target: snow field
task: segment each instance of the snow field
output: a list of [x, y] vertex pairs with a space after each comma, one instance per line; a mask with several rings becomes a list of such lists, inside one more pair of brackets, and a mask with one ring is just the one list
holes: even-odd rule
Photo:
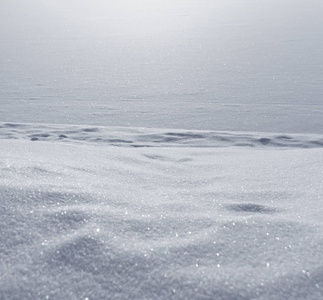
[[122, 299], [207, 299], [213, 300], [260, 299], [323, 299], [323, 172], [323, 68], [323, 0], [92, 0], [3, 0], [0, 8], [0, 300], [33, 299], [69, 299], [73, 300]]

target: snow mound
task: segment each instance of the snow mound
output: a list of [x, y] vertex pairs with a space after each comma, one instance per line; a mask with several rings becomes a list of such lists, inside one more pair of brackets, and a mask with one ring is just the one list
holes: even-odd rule
[[[296, 149], [250, 148], [246, 147], [216, 148], [195, 147], [195, 140], [205, 143], [217, 134], [231, 138], [231, 134], [196, 132], [175, 137], [180, 147], [141, 147], [137, 148], [105, 146], [89, 143], [74, 143], [82, 137], [90, 137], [116, 135], [117, 129], [102, 128], [46, 126], [48, 125], [2, 125], [1, 132], [17, 139], [2, 139], [0, 150], [0, 294], [3, 299], [260, 299], [319, 299], [323, 297], [323, 180], [322, 175], [323, 149]], [[174, 137], [167, 131], [156, 130], [152, 139], [150, 129], [118, 129], [122, 134], [120, 138], [132, 140], [134, 144], [157, 145], [157, 137]], [[52, 142], [61, 134], [69, 135], [70, 143]], [[29, 140], [37, 134], [49, 135], [40, 137], [38, 143]], [[173, 141], [160, 141], [165, 145], [172, 145]]]
[[237, 146], [260, 147], [309, 148], [319, 148], [323, 147], [323, 135], [315, 134], [283, 134], [267, 133], [227, 132], [207, 131], [195, 130], [155, 129], [119, 127], [100, 127], [65, 125], [36, 124], [0, 123], [0, 138], [5, 139], [28, 139], [32, 141], [55, 141], [72, 142], [93, 143], [105, 145], [123, 146], [130, 147], [220, 147]]

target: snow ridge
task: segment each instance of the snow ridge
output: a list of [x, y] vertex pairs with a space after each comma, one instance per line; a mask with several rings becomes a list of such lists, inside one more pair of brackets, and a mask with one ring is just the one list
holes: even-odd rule
[[0, 139], [27, 139], [33, 141], [50, 141], [73, 142], [91, 143], [127, 147], [227, 147], [234, 146], [257, 147], [296, 148], [323, 148], [323, 135], [315, 134], [300, 134], [233, 132], [225, 132], [193, 130], [161, 129], [149, 128], [101, 127], [74, 125], [34, 124], [0, 123]]

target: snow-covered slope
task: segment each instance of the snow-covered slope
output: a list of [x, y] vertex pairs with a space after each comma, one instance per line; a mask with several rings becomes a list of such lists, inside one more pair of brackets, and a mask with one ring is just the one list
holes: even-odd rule
[[[169, 131], [168, 135], [161, 130], [112, 128], [72, 127], [24, 124], [2, 124], [1, 137], [9, 137], [0, 140], [0, 196], [1, 200], [0, 235], [0, 294], [2, 299], [251, 299], [320, 299], [323, 295], [323, 171], [323, 151], [321, 143], [312, 143], [298, 135], [296, 145], [319, 147], [308, 149], [297, 149], [287, 144], [266, 147], [260, 142], [250, 142], [251, 138], [257, 141], [261, 135], [176, 131]], [[235, 142], [229, 143], [229, 147], [216, 147], [216, 136], [235, 140], [244, 138], [255, 147], [233, 147]], [[161, 140], [161, 147], [149, 147], [166, 137], [180, 140]], [[143, 147], [130, 147], [123, 140], [131, 141], [130, 145], [140, 145]], [[90, 136], [101, 137], [92, 144]], [[106, 142], [112, 136], [122, 140]], [[56, 135], [67, 135], [58, 142]], [[322, 141], [322, 137], [316, 137], [316, 141]], [[196, 146], [201, 138], [201, 147]]]

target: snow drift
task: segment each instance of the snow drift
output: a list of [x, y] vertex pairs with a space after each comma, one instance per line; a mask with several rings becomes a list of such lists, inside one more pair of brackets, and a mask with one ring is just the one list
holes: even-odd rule
[[[323, 160], [322, 138], [318, 135], [301, 139], [302, 135], [276, 138], [281, 135], [242, 134], [206, 132], [160, 130], [93, 127], [20, 124], [1, 124], [0, 169], [1, 225], [0, 244], [0, 294], [3, 299], [277, 299], [320, 299], [323, 294], [323, 224], [322, 220], [323, 178], [322, 168]], [[244, 137], [253, 148], [234, 146]], [[167, 137], [179, 140], [162, 140], [159, 147], [148, 147], [156, 144], [155, 140]], [[222, 140], [214, 137], [228, 138], [229, 147], [223, 147]], [[259, 137], [271, 139], [268, 144], [259, 142]], [[117, 137], [122, 141], [105, 141]], [[274, 144], [278, 141], [286, 141], [282, 145]]]

